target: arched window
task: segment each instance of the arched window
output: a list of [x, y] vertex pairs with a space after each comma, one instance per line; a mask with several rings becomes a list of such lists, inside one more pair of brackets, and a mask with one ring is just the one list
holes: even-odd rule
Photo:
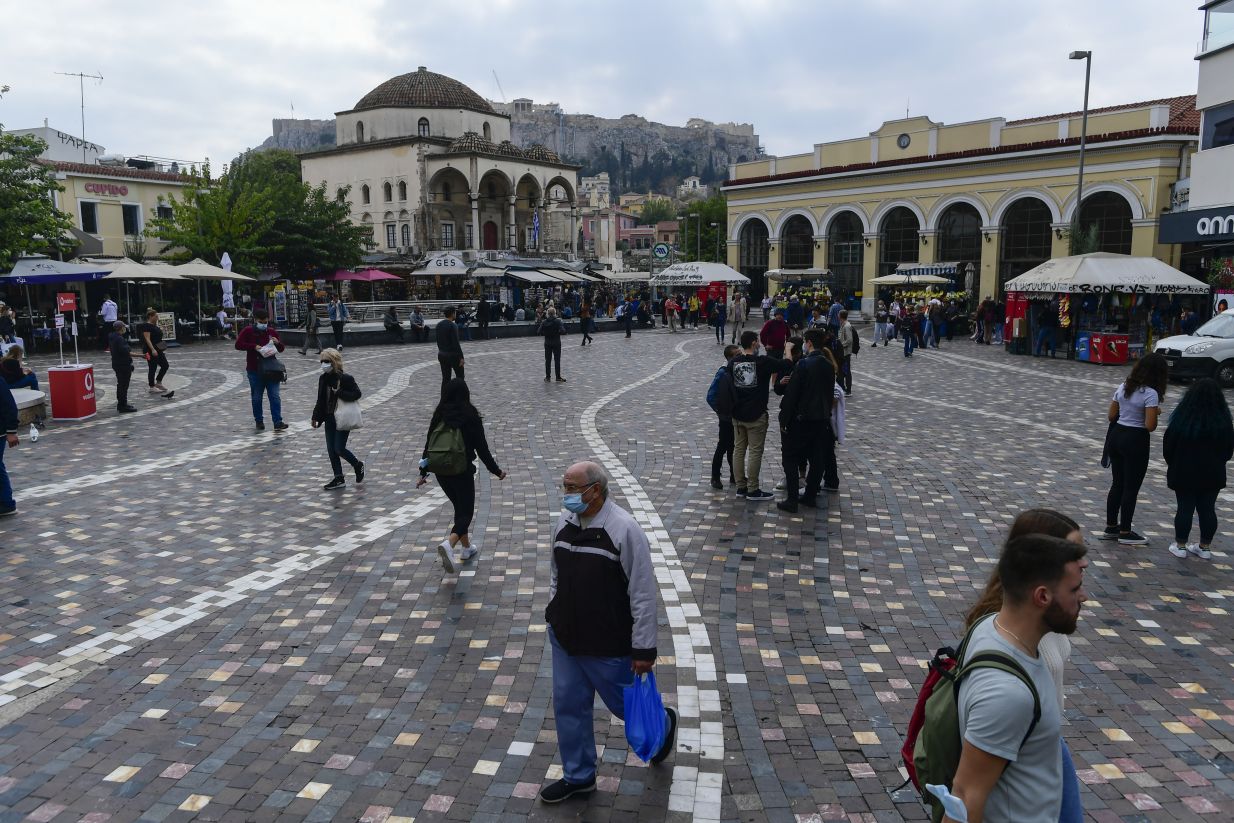
[[828, 266], [834, 277], [837, 289], [840, 293], [850, 294], [862, 288], [864, 252], [863, 226], [857, 215], [850, 211], [844, 211], [835, 216], [827, 229], [829, 251], [828, 258]]
[[802, 215], [796, 215], [787, 220], [781, 235], [781, 266], [785, 268], [807, 268], [811, 266], [813, 261], [813, 233], [809, 220]]
[[1036, 197], [1026, 197], [1014, 202], [1004, 213], [1001, 223], [1001, 240], [999, 282], [1000, 293], [1005, 282], [1024, 273], [1049, 259], [1051, 255], [1051, 227], [1052, 215], [1047, 205]]
[[401, 246], [411, 246], [410, 237], [411, 237], [410, 230], [410, 226], [404, 223], [401, 227]]
[[405, 181], [399, 181], [398, 186], [398, 197], [400, 201], [405, 201], [407, 198], [407, 185]]
[[1079, 213], [1078, 223], [1082, 231], [1090, 231], [1092, 226], [1096, 226], [1096, 251], [1130, 255], [1132, 239], [1132, 212], [1130, 206], [1124, 197], [1114, 192], [1101, 192], [1085, 198]]
[[743, 227], [739, 237], [739, 266], [741, 273], [750, 278], [750, 296], [760, 298], [765, 292], [765, 275], [767, 270], [769, 257], [769, 233], [765, 224], [759, 219], [750, 219]]
[[954, 282], [961, 287], [965, 284], [965, 267], [971, 262], [975, 268], [980, 266], [981, 246], [982, 241], [980, 228], [981, 220], [976, 208], [967, 203], [957, 203], [948, 207], [938, 221], [936, 237], [938, 261], [958, 264]]
[[392, 202], [392, 184], [386, 181], [383, 185], [383, 194], [385, 202]]
[[362, 204], [370, 204], [370, 188], [367, 184], [363, 184], [361, 188], [361, 200]]
[[482, 127], [482, 131], [483, 137], [486, 141], [491, 141], [491, 128], [489, 122], [484, 122]]
[[363, 122], [358, 121], [355, 127], [356, 143], [363, 143], [365, 139], [365, 128]]
[[879, 272], [880, 276], [894, 273], [900, 263], [914, 263], [918, 261], [920, 248], [919, 232], [920, 226], [916, 216], [910, 209], [902, 206], [892, 209], [883, 219], [880, 229], [880, 240], [881, 250]]
[[346, 191], [342, 188], [337, 189], [336, 198], [338, 202], [344, 202], [346, 198]]
[[452, 202], [452, 188], [448, 182], [442, 182], [442, 198], [443, 202]]
[[420, 118], [418, 122], [418, 136], [422, 137], [426, 137], [430, 136], [430, 128], [428, 118]]
[[492, 200], [496, 200], [497, 198], [495, 182], [491, 180], [487, 184], [487, 195], [488, 199]]

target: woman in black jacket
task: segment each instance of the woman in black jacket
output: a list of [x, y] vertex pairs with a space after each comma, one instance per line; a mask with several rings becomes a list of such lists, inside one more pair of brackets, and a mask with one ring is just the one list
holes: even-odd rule
[[551, 381], [550, 368], [555, 365], [556, 382], [566, 382], [561, 373], [561, 336], [564, 331], [564, 324], [557, 316], [556, 309], [550, 306], [546, 311], [544, 319], [540, 321], [536, 332], [544, 337], [545, 369], [545, 382]]
[[463, 547], [459, 560], [467, 563], [479, 554], [479, 546], [471, 541], [468, 531], [475, 509], [475, 460], [478, 455], [489, 472], [501, 479], [506, 479], [506, 473], [500, 469], [489, 449], [480, 413], [471, 403], [469, 389], [463, 378], [452, 378], [447, 384], [431, 419], [420, 466], [420, 477], [416, 485], [417, 489], [427, 483], [429, 450], [429, 440], [439, 425], [447, 429], [456, 429], [461, 432], [465, 451], [466, 469], [460, 474], [436, 474], [439, 484], [454, 508], [454, 520], [449, 537], [438, 546], [438, 553], [447, 572], [454, 573], [456, 567], [453, 550], [460, 542]]
[[319, 378], [317, 398], [312, 414], [312, 428], [324, 425], [327, 450], [334, 474], [333, 479], [323, 486], [325, 490], [339, 489], [345, 485], [341, 459], [345, 459], [354, 469], [357, 483], [363, 482], [365, 475], [365, 464], [346, 448], [350, 430], [339, 430], [336, 425], [335, 412], [338, 400], [353, 402], [360, 400], [361, 392], [354, 378], [344, 372], [342, 355], [336, 348], [326, 348], [320, 353], [321, 374]]
[[[1168, 549], [1176, 557], [1182, 558], [1190, 554], [1202, 559], [1211, 559], [1210, 546], [1217, 529], [1215, 503], [1220, 490], [1226, 486], [1226, 464], [1234, 454], [1234, 424], [1231, 413], [1219, 384], [1210, 377], [1195, 382], [1187, 391], [1172, 414], [1164, 436], [1164, 455], [1167, 465], [1167, 485], [1176, 493], [1175, 540]], [[1189, 543], [1193, 512], [1199, 513], [1200, 543]]]

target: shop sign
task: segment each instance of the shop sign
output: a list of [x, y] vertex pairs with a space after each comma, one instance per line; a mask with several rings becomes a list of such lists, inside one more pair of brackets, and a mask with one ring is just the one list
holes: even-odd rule
[[1168, 214], [1163, 214], [1160, 219], [1159, 243], [1181, 243], [1220, 240], [1234, 240], [1234, 209], [1227, 207], [1215, 208]]
[[652, 250], [652, 256], [659, 260], [666, 260], [669, 256], [670, 250], [667, 243], [657, 243]]
[[128, 186], [121, 184], [117, 184], [93, 182], [84, 183], [84, 189], [87, 193], [99, 196], [118, 197], [128, 196], [129, 191]]
[[65, 325], [65, 318], [63, 314], [57, 313], [54, 317], [55, 329], [63, 329]]
[[72, 311], [76, 311], [77, 299], [77, 294], [74, 292], [57, 293], [57, 309], [59, 312]]

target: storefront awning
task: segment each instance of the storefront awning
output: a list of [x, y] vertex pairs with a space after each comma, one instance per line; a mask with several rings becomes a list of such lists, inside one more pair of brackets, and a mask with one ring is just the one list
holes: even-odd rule
[[1119, 293], [1142, 294], [1208, 294], [1210, 289], [1209, 285], [1180, 271], [1153, 257], [1144, 257], [1098, 252], [1048, 260], [1035, 268], [1007, 282], [1004, 286], [1005, 291], [1048, 294], [1100, 294]]
[[23, 258], [16, 261], [11, 272], [0, 278], [0, 282], [22, 285], [53, 284], [80, 281], [91, 281], [101, 279], [111, 272], [113, 266], [93, 264], [81, 264], [57, 261], [46, 258]]
[[687, 262], [674, 264], [651, 276], [649, 282], [655, 285], [672, 286], [701, 286], [716, 282], [724, 282], [749, 284], [749, 278], [729, 266], [718, 263], [696, 262]]
[[447, 253], [440, 254], [425, 261], [424, 265], [413, 272], [417, 276], [434, 275], [463, 277], [468, 276], [468, 264], [461, 256]]
[[508, 276], [514, 279], [530, 283], [561, 283], [563, 281], [538, 270], [532, 269], [515, 269], [511, 268], [502, 270], [492, 270], [494, 274], [486, 274], [482, 275], [478, 273], [474, 276]]
[[958, 273], [958, 264], [953, 262], [945, 262], [943, 263], [902, 263], [897, 266], [895, 273], [910, 276], [915, 278], [925, 275], [952, 277]]

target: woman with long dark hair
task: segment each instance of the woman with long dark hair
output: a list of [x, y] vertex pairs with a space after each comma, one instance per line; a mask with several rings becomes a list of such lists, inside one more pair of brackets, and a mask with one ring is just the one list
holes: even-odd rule
[[[1007, 541], [1029, 534], [1043, 534], [1083, 544], [1083, 539], [1079, 524], [1070, 517], [1050, 509], [1029, 509], [1017, 516], [1007, 535]], [[1042, 636], [1037, 648], [1038, 654], [1049, 671], [1057, 689], [1060, 714], [1064, 700], [1064, 670], [1072, 647], [1067, 635], [1050, 632]], [[1079, 786], [1072, 757], [1064, 738], [1060, 737], [1063, 772], [1063, 795], [1059, 819], [1060, 823], [1078, 823], [1083, 820], [1083, 812], [1079, 796]], [[965, 616], [965, 631], [985, 616], [998, 613], [1003, 606], [1003, 585], [996, 565], [979, 599]]]
[[1115, 391], [1108, 408], [1108, 419], [1111, 424], [1107, 433], [1106, 447], [1112, 470], [1112, 484], [1108, 493], [1106, 527], [1099, 539], [1116, 540], [1123, 545], [1145, 545], [1149, 540], [1132, 530], [1132, 522], [1138, 494], [1148, 468], [1150, 449], [1150, 433], [1157, 427], [1160, 404], [1166, 393], [1168, 377], [1168, 363], [1162, 355], [1150, 352], [1138, 361], [1127, 378]]
[[[495, 461], [488, 446], [480, 414], [471, 402], [469, 388], [463, 379], [457, 377], [448, 381], [431, 419], [420, 466], [421, 475], [415, 487], [424, 486], [429, 473], [433, 472], [454, 509], [454, 520], [448, 537], [438, 547], [438, 553], [447, 572], [454, 573], [456, 566], [453, 550], [460, 542], [463, 547], [459, 560], [467, 563], [479, 554], [479, 546], [470, 539], [469, 530], [475, 507], [475, 460], [478, 455], [490, 473], [503, 480], [507, 475]], [[430, 466], [430, 448], [434, 459], [444, 465]]]
[[[1174, 522], [1175, 540], [1168, 549], [1176, 557], [1183, 558], [1190, 554], [1202, 559], [1211, 559], [1210, 547], [1217, 530], [1215, 503], [1220, 490], [1226, 486], [1226, 465], [1234, 454], [1234, 424], [1228, 404], [1218, 383], [1209, 377], [1195, 382], [1187, 391], [1171, 415], [1164, 437], [1164, 455], [1167, 465], [1167, 486], [1175, 491], [1177, 506]], [[1189, 543], [1193, 513], [1199, 514], [1200, 543]]]

